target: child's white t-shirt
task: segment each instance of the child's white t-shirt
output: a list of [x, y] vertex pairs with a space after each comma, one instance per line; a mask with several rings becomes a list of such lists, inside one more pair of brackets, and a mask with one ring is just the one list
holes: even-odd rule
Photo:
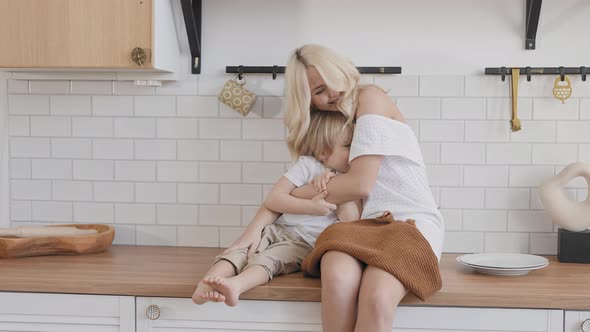
[[[289, 214], [282, 214], [274, 223], [285, 225], [292, 231], [301, 236], [309, 245], [313, 247], [318, 236], [326, 227], [337, 221], [337, 216], [335, 210], [324, 216]], [[321, 163], [311, 156], [303, 156], [283, 175], [292, 183], [298, 187], [308, 184], [313, 179], [327, 170]]]

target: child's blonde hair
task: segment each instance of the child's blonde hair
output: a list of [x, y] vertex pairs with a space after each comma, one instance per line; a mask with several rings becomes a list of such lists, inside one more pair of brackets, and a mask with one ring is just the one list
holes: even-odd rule
[[337, 105], [338, 110], [345, 116], [348, 124], [352, 122], [356, 113], [359, 86], [360, 74], [351, 61], [341, 56], [328, 48], [318, 45], [309, 44], [295, 50], [290, 58], [285, 72], [287, 107], [285, 118], [285, 124], [289, 131], [287, 139], [287, 144], [292, 156], [299, 156], [304, 155], [303, 148], [306, 144], [307, 135], [310, 130], [310, 112], [318, 110], [312, 110], [310, 90], [306, 70], [310, 66], [315, 67], [329, 88], [343, 93]]
[[319, 160], [320, 154], [325, 153], [330, 154], [338, 144], [344, 142], [344, 145], [350, 145], [353, 134], [353, 124], [348, 122], [346, 117], [339, 112], [325, 111], [313, 111], [310, 116], [310, 123], [308, 132], [300, 147], [300, 153], [295, 156], [297, 157], [305, 155], [310, 155]]

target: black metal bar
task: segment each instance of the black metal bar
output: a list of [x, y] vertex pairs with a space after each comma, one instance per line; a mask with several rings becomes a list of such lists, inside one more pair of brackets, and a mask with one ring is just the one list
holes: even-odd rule
[[226, 66], [226, 73], [240, 73], [240, 68], [242, 73], [260, 73], [264, 74], [265, 73], [272, 74], [274, 69], [277, 73], [281, 73], [281, 74], [285, 73], [285, 66], [275, 66], [277, 67], [271, 66]]
[[534, 50], [536, 46], [536, 37], [541, 8], [542, 0], [526, 0], [526, 6], [525, 45], [525, 49], [530, 50]]
[[182, 9], [188, 38], [191, 55], [191, 70], [193, 74], [200, 74], [201, 70], [201, 43], [200, 45], [201, 36], [202, 0], [181, 0]]
[[[226, 66], [226, 73], [234, 73], [239, 74], [240, 72], [244, 74], [250, 73], [263, 74], [268, 74], [285, 73], [285, 66]], [[399, 67], [357, 67], [357, 68], [361, 74], [401, 74], [403, 68]]]
[[400, 67], [357, 67], [357, 68], [361, 74], [401, 74], [402, 72], [402, 68]]
[[[520, 74], [527, 74], [527, 68], [529, 69], [529, 75], [561, 75], [560, 69], [561, 67], [520, 67], [516, 68], [505, 67], [506, 69], [505, 75], [511, 75], [512, 70], [517, 70], [518, 68]], [[564, 74], [570, 75], [583, 74], [581, 68], [587, 68], [585, 67], [563, 67]], [[489, 67], [485, 69], [485, 75], [502, 75], [502, 67]], [[585, 73], [588, 74], [588, 72]]]

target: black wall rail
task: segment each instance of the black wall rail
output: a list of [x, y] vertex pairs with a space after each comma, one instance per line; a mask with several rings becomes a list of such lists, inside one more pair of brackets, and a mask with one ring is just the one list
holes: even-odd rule
[[[272, 74], [274, 79], [276, 79], [277, 74], [281, 74], [285, 73], [285, 66], [226, 66], [226, 73], [235, 73], [240, 75], [245, 74]], [[402, 67], [357, 67], [357, 68], [361, 74], [402, 74]]]
[[513, 68], [507, 67], [491, 67], [485, 68], [485, 75], [501, 75], [503, 81], [505, 81], [505, 75], [511, 75], [512, 70], [519, 70], [520, 75], [526, 75], [527, 81], [531, 81], [531, 75], [560, 75], [563, 82], [564, 78], [564, 75], [581, 75], [582, 81], [586, 81], [586, 75], [590, 74], [590, 67], [580, 66], [582, 67], [517, 67]]
[[181, 0], [181, 4], [188, 38], [191, 55], [191, 62], [192, 74], [200, 74], [201, 70], [201, 33], [202, 11], [202, 0]]

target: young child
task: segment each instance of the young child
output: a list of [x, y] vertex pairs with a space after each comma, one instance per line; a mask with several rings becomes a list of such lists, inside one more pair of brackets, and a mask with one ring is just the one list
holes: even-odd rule
[[[354, 221], [360, 219], [361, 202], [352, 201], [336, 206], [323, 200], [328, 192], [322, 191], [311, 200], [299, 199], [289, 195], [293, 189], [311, 183], [318, 189], [325, 188], [327, 181], [337, 172], [347, 172], [349, 168], [348, 162], [349, 150], [353, 129], [351, 125], [346, 125], [346, 119], [342, 114], [335, 112], [316, 112], [311, 117], [305, 152], [274, 186], [264, 203], [249, 226], [257, 224], [267, 225], [263, 228], [260, 242], [254, 255], [250, 256], [247, 248], [236, 249], [217, 256], [213, 266], [199, 283], [192, 297], [193, 302], [200, 304], [207, 302], [224, 302], [229, 306], [237, 305], [240, 294], [269, 281], [276, 275], [292, 273], [300, 270], [302, 260], [312, 249], [319, 234], [328, 226], [338, 221]], [[286, 212], [277, 219], [275, 209]]]

